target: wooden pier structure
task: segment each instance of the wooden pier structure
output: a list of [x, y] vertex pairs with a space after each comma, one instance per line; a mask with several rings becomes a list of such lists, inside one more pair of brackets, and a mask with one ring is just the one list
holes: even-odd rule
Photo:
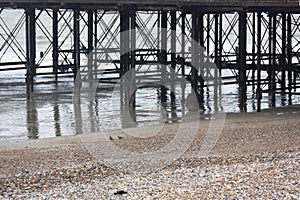
[[[26, 78], [28, 98], [34, 90], [36, 76], [52, 75], [57, 82], [61, 76], [68, 75], [76, 77], [78, 71], [94, 61], [88, 55], [97, 51], [97, 62], [113, 64], [111, 68], [102, 71], [106, 74], [116, 74], [115, 78], [101, 79], [108, 82], [119, 78], [128, 71], [144, 65], [155, 64], [162, 64], [170, 67], [185, 77], [190, 83], [196, 94], [203, 97], [204, 89], [209, 84], [206, 80], [215, 73], [220, 73], [224, 85], [238, 85], [240, 110], [245, 112], [247, 103], [247, 92], [251, 91], [255, 96], [257, 104], [257, 110], [260, 111], [262, 95], [268, 95], [270, 106], [275, 107], [278, 94], [285, 97], [290, 105], [293, 101], [293, 96], [299, 95], [300, 81], [300, 9], [299, 2], [294, 0], [152, 0], [145, 1], [130, 0], [84, 0], [1, 0], [0, 5], [0, 71], [26, 70]], [[207, 71], [202, 65], [216, 64], [218, 70], [214, 72]], [[22, 14], [16, 15], [14, 19], [6, 19], [2, 16], [10, 12], [12, 16], [16, 11]], [[161, 95], [162, 101], [166, 101], [166, 92], [162, 88]], [[46, 38], [46, 44], [40, 44], [39, 37]], [[199, 43], [204, 48], [197, 48], [192, 41]], [[231, 73], [223, 74], [224, 69]], [[121, 34], [128, 30], [129, 34]], [[165, 73], [162, 67], [160, 73]], [[193, 68], [189, 66], [198, 66]]]

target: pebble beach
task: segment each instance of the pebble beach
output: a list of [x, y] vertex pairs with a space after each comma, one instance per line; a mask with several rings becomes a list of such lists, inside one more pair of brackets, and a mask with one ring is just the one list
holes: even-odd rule
[[[197, 157], [201, 142], [207, 129], [206, 123], [197, 130], [197, 135], [186, 152], [171, 163], [151, 172], [144, 173], [140, 171], [127, 173], [112, 166], [108, 165], [88, 150], [87, 145], [82, 143], [82, 136], [74, 136], [40, 140], [0, 143], [0, 199], [300, 199], [300, 106], [289, 107], [266, 110], [260, 113], [227, 114], [223, 130], [215, 146], [206, 157]], [[112, 142], [131, 151], [145, 151], [160, 148], [167, 143], [174, 133], [173, 129], [176, 125], [167, 125], [157, 136], [144, 139], [123, 136], [113, 141], [104, 138], [97, 142], [92, 136], [84, 136], [93, 143], [99, 145]], [[106, 134], [114, 138], [122, 133], [120, 131], [113, 131]], [[138, 131], [146, 131], [152, 127], [138, 128]], [[188, 129], [185, 134], [189, 134]]]

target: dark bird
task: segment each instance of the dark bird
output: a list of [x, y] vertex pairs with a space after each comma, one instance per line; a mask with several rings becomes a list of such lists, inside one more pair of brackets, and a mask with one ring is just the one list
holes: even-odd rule
[[122, 195], [127, 194], [127, 192], [122, 190], [115, 192], [114, 195]]
[[114, 140], [111, 135], [110, 137], [109, 135], [109, 140]]
[[123, 139], [125, 137], [119, 136], [118, 135], [118, 139]]

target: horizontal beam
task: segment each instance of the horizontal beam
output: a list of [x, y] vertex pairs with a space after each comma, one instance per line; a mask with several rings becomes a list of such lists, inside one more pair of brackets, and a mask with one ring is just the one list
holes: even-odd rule
[[288, 12], [300, 12], [299, 0], [226, 0], [153, 0], [145, 2], [146, 1], [132, 0], [114, 0], [110, 1], [106, 0], [84, 0], [86, 1], [78, 0], [2, 0], [0, 3], [0, 7], [21, 8], [32, 8], [43, 9], [47, 8], [58, 9], [69, 9], [92, 10], [98, 9], [101, 10], [127, 10], [168, 11], [184, 11], [188, 13], [194, 11], [204, 12], [208, 13], [242, 11], [249, 11], [258, 10], [264, 12], [270, 11], [275, 12], [283, 11]]
[[[233, 63], [223, 63], [220, 68], [223, 69], [232, 69], [239, 70], [238, 65]], [[247, 64], [244, 69], [249, 70], [257, 70], [257, 67], [259, 67], [255, 64]], [[267, 71], [269, 69], [270, 65], [266, 64], [264, 65], [260, 65], [260, 69], [264, 71]], [[299, 72], [300, 72], [300, 66], [298, 65], [294, 65], [291, 70], [292, 71]], [[282, 66], [280, 65], [275, 65], [275, 71], [282, 71]], [[285, 70], [288, 71], [290, 71], [287, 67]]]
[[20, 65], [25, 65], [26, 63], [26, 61], [22, 62], [8, 62], [0, 63], [0, 66], [7, 66]]
[[243, 4], [250, 3], [259, 3], [257, 4], [264, 3], [298, 3], [298, 0], [244, 0], [149, 0], [145, 2], [146, 1], [136, 0], [84, 0], [86, 1], [78, 0], [3, 0], [0, 2], [9, 3], [26, 3], [31, 4], [35, 3], [44, 4], [99, 4], [106, 5], [104, 4], [133, 5], [186, 5], [192, 5], [212, 3], [224, 3], [233, 4], [239, 3]]

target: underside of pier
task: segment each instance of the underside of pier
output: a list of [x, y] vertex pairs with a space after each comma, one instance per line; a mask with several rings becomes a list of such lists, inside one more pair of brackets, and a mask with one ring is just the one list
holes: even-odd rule
[[[246, 111], [249, 90], [255, 97], [257, 111], [261, 110], [261, 100], [263, 95], [268, 95], [270, 107], [275, 107], [277, 100], [284, 100], [291, 104], [294, 95], [300, 95], [300, 7], [298, 1], [153, 1], [110, 1], [88, 0], [84, 1], [74, 0], [5, 0], [0, 2], [0, 72], [5, 71], [26, 70], [27, 93], [29, 98], [34, 91], [35, 77], [42, 76], [52, 76], [56, 82], [63, 76], [73, 76], [75, 80], [86, 81], [97, 80], [101, 83], [114, 83], [121, 78], [128, 72], [134, 71], [134, 85], [145, 86], [145, 79], [150, 80], [146, 84], [159, 85], [169, 84], [172, 89], [175, 78], [169, 77], [175, 74], [182, 77], [190, 83], [193, 92], [197, 95], [199, 104], [204, 102], [205, 91], [212, 87], [214, 92], [214, 98], [217, 106], [218, 96], [222, 93], [220, 85], [237, 85], [239, 94], [239, 106], [241, 111]], [[166, 102], [168, 93], [165, 87], [161, 87], [160, 94], [162, 104]], [[125, 102], [131, 102], [132, 95], [131, 89], [127, 88], [123, 96]], [[128, 83], [123, 79], [125, 85], [133, 85]], [[16, 16], [9, 19], [5, 16]], [[176, 98], [170, 93], [171, 99]], [[183, 81], [181, 87], [185, 87]]]

